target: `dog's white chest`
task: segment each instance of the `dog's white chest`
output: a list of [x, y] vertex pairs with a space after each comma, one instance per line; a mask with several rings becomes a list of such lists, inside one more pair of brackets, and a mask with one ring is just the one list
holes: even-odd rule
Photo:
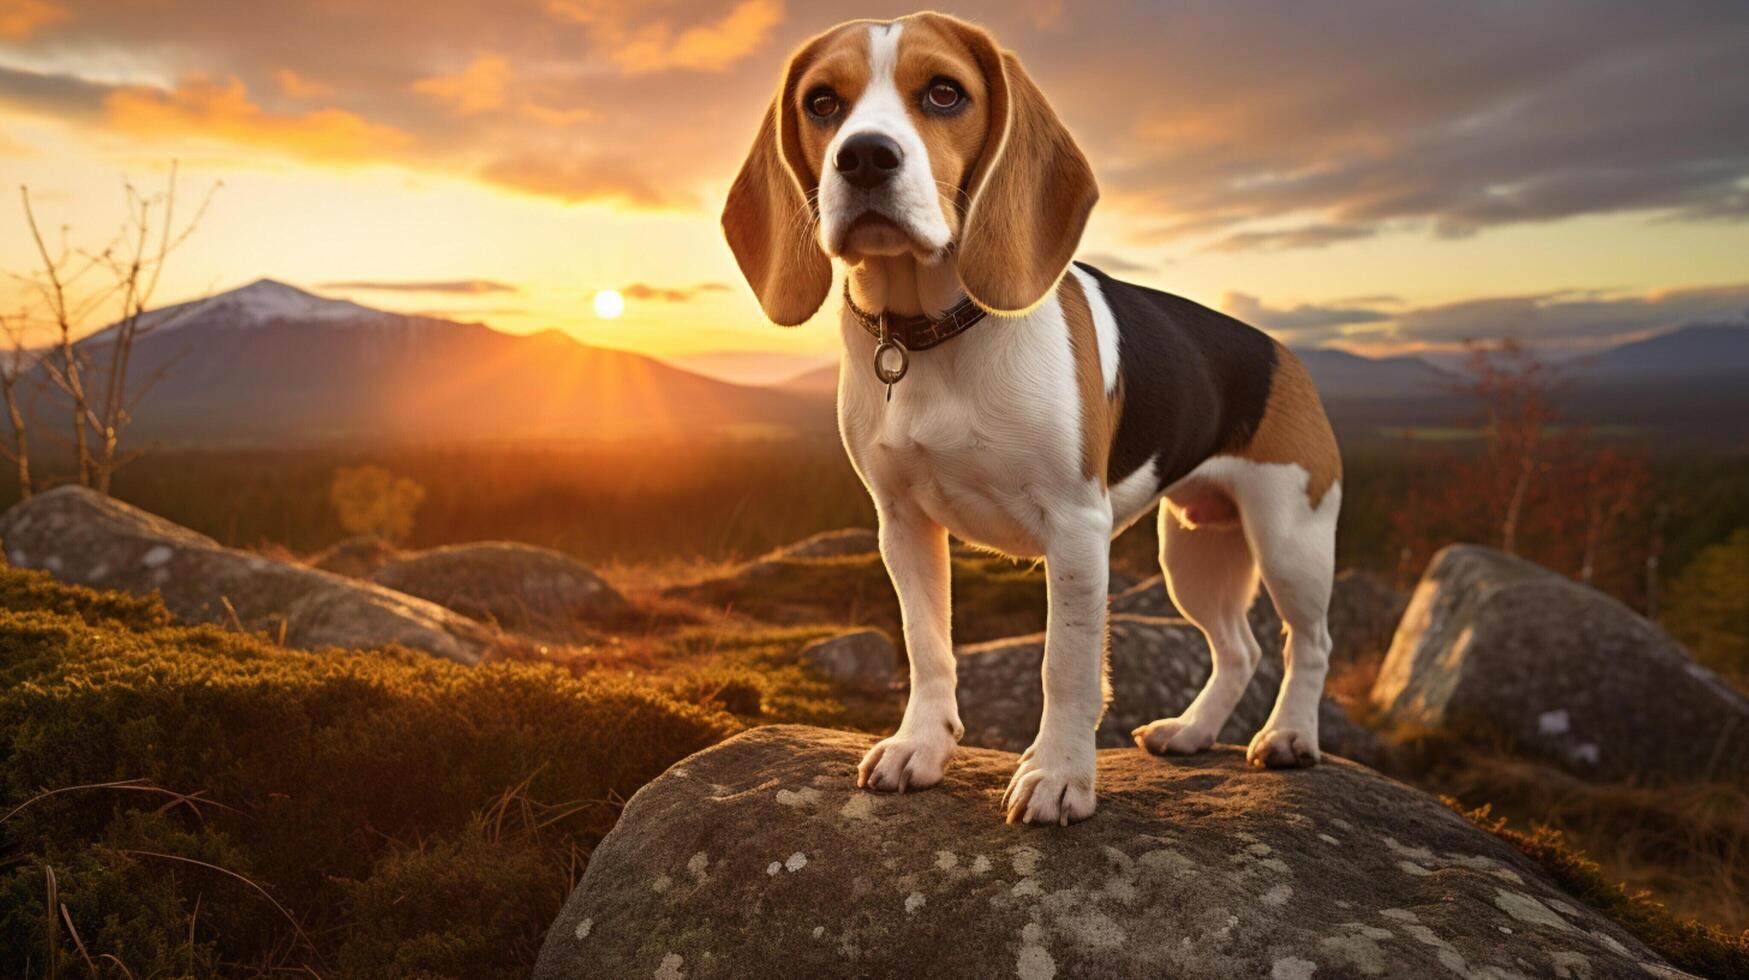
[[1043, 553], [1048, 521], [1042, 502], [1079, 491], [1075, 392], [1059, 380], [1072, 375], [1066, 343], [1024, 317], [985, 324], [941, 347], [912, 354], [910, 371], [894, 388], [892, 400], [861, 358], [872, 355], [873, 344], [846, 333], [848, 362], [840, 384], [840, 424], [846, 446], [877, 500], [908, 500], [960, 538], [1018, 556], [1034, 557]]

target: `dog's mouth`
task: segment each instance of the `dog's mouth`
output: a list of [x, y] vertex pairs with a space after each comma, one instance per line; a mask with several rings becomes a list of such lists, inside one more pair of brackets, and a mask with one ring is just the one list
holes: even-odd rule
[[887, 215], [871, 210], [860, 214], [847, 225], [839, 245], [839, 253], [850, 259], [868, 256], [895, 256], [909, 253], [924, 257], [933, 256], [938, 249], [923, 242], [913, 233]]

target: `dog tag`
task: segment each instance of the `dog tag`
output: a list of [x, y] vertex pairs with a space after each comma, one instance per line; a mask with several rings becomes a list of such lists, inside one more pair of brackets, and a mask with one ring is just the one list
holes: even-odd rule
[[892, 387], [905, 376], [908, 369], [908, 352], [902, 343], [892, 337], [886, 315], [883, 313], [881, 320], [881, 337], [873, 355], [873, 368], [878, 380], [886, 384], [886, 401], [891, 402]]

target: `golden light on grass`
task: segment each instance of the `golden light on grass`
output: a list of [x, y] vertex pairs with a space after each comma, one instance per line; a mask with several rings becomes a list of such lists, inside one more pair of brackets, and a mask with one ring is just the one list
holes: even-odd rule
[[625, 299], [617, 290], [601, 290], [596, 293], [593, 299], [593, 308], [598, 317], [605, 319], [615, 319], [623, 313], [625, 306]]

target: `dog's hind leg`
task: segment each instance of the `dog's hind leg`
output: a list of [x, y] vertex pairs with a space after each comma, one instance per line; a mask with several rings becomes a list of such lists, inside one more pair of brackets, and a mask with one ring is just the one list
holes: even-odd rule
[[1273, 464], [1260, 466], [1248, 477], [1235, 481], [1243, 525], [1270, 596], [1286, 628], [1283, 681], [1273, 711], [1250, 744], [1247, 759], [1254, 765], [1278, 768], [1313, 765], [1319, 761], [1318, 714], [1332, 643], [1327, 624], [1327, 611], [1333, 582], [1336, 526], [1341, 494], [1339, 483], [1330, 485], [1314, 504], [1307, 496], [1305, 471], [1296, 466]]
[[1201, 692], [1178, 717], [1160, 719], [1133, 730], [1137, 745], [1155, 754], [1186, 754], [1200, 752], [1211, 746], [1245, 691], [1261, 658], [1261, 650], [1246, 617], [1258, 586], [1258, 571], [1243, 531], [1233, 522], [1191, 527], [1182, 522], [1165, 501], [1159, 511], [1160, 558], [1170, 596], [1181, 614], [1205, 634], [1211, 653], [1212, 670]]
[[938, 783], [963, 731], [955, 699], [956, 675], [951, 640], [950, 561], [947, 531], [907, 500], [879, 504], [879, 545], [900, 603], [904, 636], [910, 667], [910, 693], [899, 731], [870, 749], [859, 766], [857, 784], [876, 791], [893, 792], [927, 788]]

